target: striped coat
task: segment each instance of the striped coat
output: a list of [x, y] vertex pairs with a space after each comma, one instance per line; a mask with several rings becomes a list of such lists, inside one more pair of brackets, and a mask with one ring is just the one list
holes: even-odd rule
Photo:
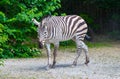
[[[56, 62], [56, 53], [59, 46], [59, 42], [62, 41], [69, 40], [71, 39], [75, 41], [77, 46], [77, 55], [73, 63], [73, 65], [76, 65], [77, 63], [78, 57], [80, 56], [81, 50], [84, 50], [86, 56], [86, 60], [85, 64], [87, 64], [89, 61], [88, 53], [88, 49], [84, 42], [83, 41], [85, 37], [88, 30], [87, 24], [86, 23], [80, 16], [74, 15], [69, 15], [65, 16], [50, 16], [43, 18], [41, 22], [39, 22], [34, 19], [33, 18], [33, 22], [37, 25], [38, 25], [38, 33], [39, 43], [42, 47], [44, 43], [45, 44], [47, 49], [48, 61], [47, 69], [48, 68], [54, 67], [54, 66]], [[54, 55], [53, 64], [51, 64], [51, 62], [50, 43], [53, 43], [55, 47], [54, 48], [53, 57]]]

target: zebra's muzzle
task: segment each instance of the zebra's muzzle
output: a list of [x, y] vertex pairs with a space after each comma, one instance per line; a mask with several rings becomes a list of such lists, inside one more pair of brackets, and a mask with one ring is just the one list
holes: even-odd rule
[[42, 42], [38, 42], [39, 44], [39, 48], [42, 49], [43, 49], [44, 46]]

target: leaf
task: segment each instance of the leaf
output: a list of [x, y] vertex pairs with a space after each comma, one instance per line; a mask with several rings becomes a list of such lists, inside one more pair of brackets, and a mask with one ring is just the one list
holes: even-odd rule
[[0, 3], [2, 5], [6, 4], [10, 4], [10, 1], [8, 0], [1, 0]]
[[35, 14], [35, 17], [42, 17], [43, 15], [42, 11], [38, 12], [40, 13]]
[[0, 22], [5, 22], [6, 18], [5, 14], [4, 13], [0, 11]]
[[18, 5], [22, 11], [25, 11], [27, 7], [26, 6], [25, 4], [21, 3], [18, 4]]
[[3, 50], [4, 49], [0, 48], [0, 54], [2, 54]]
[[12, 19], [9, 19], [5, 22], [14, 22], [18, 19], [14, 18], [10, 18]]
[[4, 25], [0, 23], [0, 32], [3, 32], [4, 26]]
[[37, 31], [37, 28], [35, 26], [31, 26], [31, 30], [32, 29], [35, 31]]
[[0, 38], [0, 43], [3, 43], [7, 41], [8, 39], [8, 35], [1, 35]]

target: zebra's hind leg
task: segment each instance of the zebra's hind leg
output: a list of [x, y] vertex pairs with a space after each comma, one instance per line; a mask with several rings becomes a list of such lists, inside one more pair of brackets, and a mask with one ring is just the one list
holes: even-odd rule
[[85, 63], [87, 66], [90, 61], [89, 58], [88, 48], [85, 44], [84, 42], [82, 47], [83, 49], [83, 50], [85, 53], [86, 59]]
[[82, 51], [80, 48], [77, 48], [77, 55], [74, 61], [73, 62], [72, 66], [76, 66], [77, 65], [77, 61]]
[[75, 65], [76, 67], [77, 61], [82, 51], [82, 49], [85, 53], [86, 59], [85, 64], [87, 65], [89, 62], [88, 49], [88, 48], [83, 41], [79, 40], [76, 40], [77, 48], [77, 55], [73, 63], [74, 67]]
[[88, 48], [86, 44], [82, 41], [79, 41], [79, 44], [80, 46], [83, 50], [85, 54], [86, 58], [85, 64], [87, 65], [89, 62], [89, 57]]
[[77, 54], [76, 57], [73, 62], [72, 66], [76, 66], [77, 65], [77, 61], [82, 51], [81, 46], [79, 48], [79, 43], [77, 42], [76, 37], [73, 37], [72, 40], [76, 42], [77, 48], [77, 52], [76, 50]]

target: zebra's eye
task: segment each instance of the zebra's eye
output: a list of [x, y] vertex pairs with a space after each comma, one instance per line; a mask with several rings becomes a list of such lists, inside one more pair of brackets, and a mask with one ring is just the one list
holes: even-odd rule
[[47, 34], [46, 30], [44, 33]]

